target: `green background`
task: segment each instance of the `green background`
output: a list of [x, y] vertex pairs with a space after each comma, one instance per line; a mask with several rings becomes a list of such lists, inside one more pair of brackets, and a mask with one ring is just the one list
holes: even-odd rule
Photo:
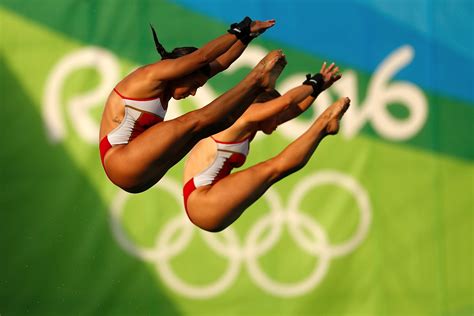
[[[117, 58], [122, 76], [138, 65], [153, 62], [156, 57], [146, 21], [158, 21], [160, 37], [168, 48], [189, 43], [198, 46], [223, 33], [227, 24], [170, 2], [80, 1], [32, 2], [2, 1], [0, 5], [0, 67], [2, 135], [1, 168], [2, 177], [0, 231], [0, 315], [373, 315], [474, 315], [473, 209], [474, 205], [473, 125], [474, 105], [471, 101], [420, 88], [427, 100], [428, 117], [421, 130], [410, 139], [399, 141], [385, 139], [367, 122], [354, 138], [338, 136], [325, 140], [305, 168], [275, 185], [272, 189], [286, 209], [299, 183], [326, 170], [337, 171], [355, 179], [368, 193], [372, 219], [367, 234], [359, 246], [346, 255], [332, 258], [322, 281], [304, 293], [289, 297], [281, 297], [260, 287], [244, 262], [240, 263], [238, 276], [228, 288], [209, 298], [193, 298], [170, 287], [156, 267], [157, 261], [139, 259], [121, 246], [111, 228], [113, 200], [121, 192], [105, 178], [96, 144], [88, 143], [75, 129], [68, 104], [71, 99], [94, 89], [101, 81], [100, 73], [88, 66], [69, 73], [60, 91], [60, 115], [66, 127], [65, 137], [57, 142], [49, 138], [43, 113], [46, 85], [53, 69], [62, 58], [92, 44], [106, 49]], [[151, 189], [145, 193], [128, 197], [119, 222], [127, 237], [137, 245], [152, 248], [166, 225], [177, 216], [183, 216], [181, 199], [162, 190]], [[298, 208], [323, 227], [332, 245], [351, 239], [360, 221], [357, 203], [348, 191], [333, 184], [310, 189]], [[307, 253], [284, 227], [281, 237], [270, 250], [258, 258], [261, 267], [275, 282], [292, 283], [303, 281], [322, 260]], [[195, 230], [190, 244], [169, 262], [176, 274], [189, 284], [205, 285], [220, 279], [229, 261], [210, 248]], [[263, 36], [253, 44], [265, 49], [284, 48], [289, 63], [281, 79], [308, 71], [308, 65], [319, 65], [330, 56], [315, 55]], [[271, 136], [255, 139], [246, 167], [276, 155], [292, 140], [280, 131]], [[244, 244], [256, 222], [269, 214], [271, 208], [264, 198], [249, 209], [232, 227], [240, 245]], [[249, 69], [243, 68], [234, 73], [220, 75], [208, 84], [217, 93], [221, 93], [238, 81]], [[364, 99], [373, 73], [342, 63], [341, 68], [354, 71], [357, 77], [359, 98]], [[182, 161], [168, 172], [167, 179], [180, 185], [183, 167]], [[102, 110], [103, 100], [92, 107], [87, 114], [98, 124]], [[183, 112], [202, 105], [191, 98], [176, 105]], [[393, 105], [392, 114], [404, 117], [403, 107]], [[309, 112], [301, 121], [312, 120]], [[312, 233], [302, 231], [310, 241]], [[181, 237], [175, 232], [174, 242]]]

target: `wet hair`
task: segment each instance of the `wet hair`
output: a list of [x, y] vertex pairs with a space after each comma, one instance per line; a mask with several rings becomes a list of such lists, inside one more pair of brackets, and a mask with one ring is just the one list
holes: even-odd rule
[[[167, 59], [175, 59], [187, 55], [199, 49], [195, 47], [180, 47], [174, 48], [171, 52], [167, 52], [163, 45], [159, 41], [154, 27], [150, 24], [156, 49], [162, 60]], [[209, 63], [197, 71], [202, 73], [207, 76], [211, 75], [210, 74], [210, 68]]]
[[254, 103], [262, 103], [267, 102], [276, 98], [280, 97], [282, 95], [275, 89], [270, 89], [272, 90], [267, 90], [261, 93], [255, 98]]

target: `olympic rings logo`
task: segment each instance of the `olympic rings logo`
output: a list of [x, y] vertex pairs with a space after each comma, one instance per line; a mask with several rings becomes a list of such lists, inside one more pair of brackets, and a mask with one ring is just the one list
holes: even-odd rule
[[[318, 286], [328, 271], [332, 259], [346, 255], [356, 249], [366, 237], [371, 223], [371, 206], [367, 192], [355, 179], [338, 171], [326, 170], [305, 177], [294, 189], [286, 209], [282, 205], [278, 194], [270, 188], [262, 198], [266, 199], [272, 210], [256, 222], [250, 229], [242, 245], [232, 225], [220, 234], [224, 241], [219, 241], [216, 234], [204, 232], [194, 227], [187, 218], [183, 206], [180, 214], [169, 221], [159, 233], [153, 248], [139, 247], [128, 238], [122, 228], [120, 220], [126, 201], [131, 195], [121, 191], [117, 194], [111, 206], [111, 226], [113, 234], [119, 244], [127, 253], [140, 259], [154, 264], [164, 283], [173, 290], [187, 297], [199, 299], [207, 299], [218, 295], [229, 289], [238, 276], [242, 265], [246, 264], [247, 270], [255, 284], [270, 294], [281, 297], [293, 297], [303, 295]], [[312, 217], [299, 210], [299, 204], [308, 191], [316, 187], [328, 184], [336, 185], [344, 189], [354, 196], [360, 214], [359, 224], [351, 239], [339, 244], [331, 244], [324, 228]], [[273, 280], [260, 267], [258, 259], [272, 248], [280, 240], [284, 225], [288, 226], [288, 231], [301, 248], [310, 255], [320, 259], [308, 277], [303, 280], [292, 283], [284, 283]], [[179, 254], [186, 248], [197, 231], [209, 247], [217, 254], [228, 259], [228, 267], [219, 280], [207, 285], [191, 285], [179, 278], [170, 265], [170, 260]], [[167, 191], [182, 205], [182, 188], [177, 182], [165, 177], [154, 188]], [[302, 228], [311, 233], [310, 241], [303, 232]], [[271, 230], [264, 238], [260, 238], [267, 230]], [[178, 238], [171, 238], [180, 232]]]

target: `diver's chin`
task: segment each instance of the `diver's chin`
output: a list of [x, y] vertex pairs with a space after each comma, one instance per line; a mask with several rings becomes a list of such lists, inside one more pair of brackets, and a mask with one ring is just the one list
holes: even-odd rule
[[181, 100], [186, 98], [190, 96], [189, 94], [185, 95], [183, 95], [177, 96], [179, 97], [175, 100]]
[[271, 135], [277, 130], [275, 129], [272, 130], [267, 132], [267, 135]]

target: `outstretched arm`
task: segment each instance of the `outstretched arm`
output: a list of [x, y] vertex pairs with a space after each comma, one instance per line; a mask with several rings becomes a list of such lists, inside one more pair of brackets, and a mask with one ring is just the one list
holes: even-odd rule
[[[235, 48], [225, 57], [221, 59], [222, 65], [231, 64], [234, 60], [240, 56], [246, 45], [237, 43], [254, 37], [263, 32], [268, 28], [274, 25], [272, 20], [263, 22], [257, 21], [253, 22], [247, 18], [236, 24], [232, 24], [228, 34], [222, 35], [206, 44], [192, 53], [175, 59], [165, 59], [149, 65], [145, 66], [146, 73], [151, 80], [158, 81], [163, 81], [176, 79], [187, 75], [209, 64], [214, 61], [220, 56], [228, 52], [235, 44]], [[222, 66], [217, 66], [214, 71], [214, 75], [219, 72], [218, 69]]]
[[300, 103], [311, 95], [313, 88], [309, 85], [302, 85], [297, 87], [293, 88], [283, 95], [279, 97], [264, 103], [256, 103], [252, 104], [246, 112], [242, 115], [241, 119], [244, 123], [249, 125], [261, 122], [271, 118], [277, 116], [281, 113], [286, 111]]
[[206, 44], [202, 47], [191, 53], [175, 59], [164, 59], [144, 67], [148, 78], [154, 81], [166, 81], [176, 79], [188, 75], [210, 63], [212, 61], [225, 52], [239, 40], [234, 34], [224, 34]]
[[335, 82], [340, 79], [342, 75], [339, 72], [339, 67], [333, 63], [328, 67], [326, 69], [326, 62], [324, 62], [321, 68], [320, 73], [324, 81], [321, 89], [314, 91], [309, 95], [304, 98], [301, 102], [293, 103], [279, 115], [278, 119], [278, 123], [281, 124], [294, 118], [298, 116], [309, 108], [316, 99], [319, 94], [331, 86]]
[[250, 29], [250, 35], [248, 40], [240, 40], [233, 44], [231, 48], [221, 55], [216, 59], [210, 63], [210, 73], [209, 78], [215, 76], [216, 74], [225, 70], [241, 55], [247, 46], [250, 40], [261, 34], [271, 27], [275, 24], [275, 20], [271, 20], [263, 21], [252, 21]]

